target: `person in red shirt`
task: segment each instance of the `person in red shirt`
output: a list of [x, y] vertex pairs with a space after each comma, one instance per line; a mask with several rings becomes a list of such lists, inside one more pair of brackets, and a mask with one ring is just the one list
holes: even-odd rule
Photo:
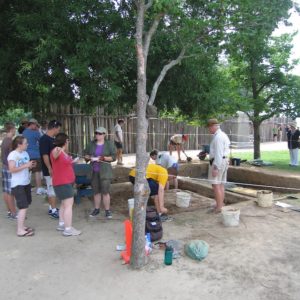
[[72, 157], [67, 154], [69, 141], [68, 136], [64, 133], [59, 133], [55, 138], [54, 143], [56, 147], [51, 151], [50, 156], [52, 166], [53, 178], [52, 176], [54, 190], [57, 197], [61, 202], [59, 213], [59, 224], [57, 228], [58, 231], [62, 231], [63, 236], [76, 236], [82, 233], [80, 231], [75, 229], [72, 225], [72, 209], [74, 201], [74, 192], [73, 185], [75, 181], [75, 176], [73, 168], [73, 164], [75, 161]]

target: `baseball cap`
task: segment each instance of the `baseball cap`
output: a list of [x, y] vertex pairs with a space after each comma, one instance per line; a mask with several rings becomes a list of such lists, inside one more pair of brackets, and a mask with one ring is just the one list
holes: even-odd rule
[[39, 125], [38, 121], [36, 119], [32, 118], [28, 121], [28, 124], [35, 124]]
[[95, 133], [102, 133], [106, 134], [107, 132], [105, 128], [101, 126], [99, 127], [95, 130]]

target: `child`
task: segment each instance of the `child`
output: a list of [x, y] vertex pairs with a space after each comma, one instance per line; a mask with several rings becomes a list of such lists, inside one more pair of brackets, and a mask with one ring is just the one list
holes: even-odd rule
[[17, 236], [21, 237], [34, 236], [34, 230], [29, 227], [25, 227], [24, 223], [26, 216], [26, 212], [28, 207], [31, 203], [31, 190], [29, 169], [35, 167], [35, 161], [30, 161], [28, 153], [26, 152], [27, 146], [27, 140], [22, 136], [18, 136], [13, 140], [12, 147], [13, 151], [9, 153], [7, 160], [8, 160], [9, 171], [12, 173], [11, 182], [12, 193], [15, 197], [18, 209], [19, 209], [18, 215], [17, 226]]

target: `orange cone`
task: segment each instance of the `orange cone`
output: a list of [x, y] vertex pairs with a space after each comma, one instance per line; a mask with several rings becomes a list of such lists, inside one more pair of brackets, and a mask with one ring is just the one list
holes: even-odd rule
[[132, 238], [132, 224], [130, 220], [125, 220], [124, 222], [125, 234], [125, 238], [126, 250], [122, 251], [121, 253], [121, 257], [127, 265], [130, 261], [131, 254]]

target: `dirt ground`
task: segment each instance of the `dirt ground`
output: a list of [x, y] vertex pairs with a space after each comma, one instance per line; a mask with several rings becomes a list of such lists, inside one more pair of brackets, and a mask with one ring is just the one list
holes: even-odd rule
[[122, 222], [126, 216], [115, 212], [112, 220], [108, 221], [102, 215], [94, 221], [87, 216], [92, 204], [89, 200], [82, 201], [80, 205], [74, 208], [74, 227], [82, 230], [83, 234], [78, 237], [63, 237], [55, 230], [57, 223], [47, 216], [47, 205], [42, 196], [34, 196], [33, 203], [29, 210], [27, 224], [36, 228], [36, 236], [29, 238], [16, 237], [16, 222], [6, 219], [4, 203], [0, 204], [1, 217], [0, 222], [0, 270], [1, 274], [0, 289], [1, 299], [83, 299], [87, 300], [102, 299], [183, 299], [232, 299], [250, 299], [295, 300], [300, 298], [300, 213], [296, 212], [282, 213], [275, 208], [269, 209], [258, 208], [252, 201], [235, 205], [241, 207], [241, 219], [240, 226], [235, 228], [227, 228], [222, 225], [219, 215], [208, 214], [206, 209], [198, 209], [194, 211], [173, 214], [173, 221], [164, 223], [164, 240], [175, 239], [185, 242], [194, 239], [203, 239], [210, 245], [208, 257], [202, 262], [194, 261], [184, 255], [174, 261], [172, 266], [163, 265], [164, 251], [157, 249], [151, 254], [149, 264], [142, 270], [136, 272], [120, 262], [120, 253], [116, 251], [116, 245], [124, 242]]
[[[211, 202], [208, 198], [201, 200], [206, 201], [203, 206], [192, 203], [193, 211], [189, 209], [174, 209], [174, 205], [170, 207], [173, 221], [164, 223], [164, 240], [176, 239], [184, 243], [193, 239], [204, 239], [209, 245], [209, 253], [206, 259], [201, 262], [194, 261], [183, 254], [181, 258], [174, 260], [172, 266], [165, 266], [163, 262], [164, 256], [163, 250], [155, 249], [150, 256], [148, 265], [140, 271], [132, 270], [120, 260], [120, 253], [116, 251], [116, 245], [124, 243], [123, 222], [126, 217], [126, 199], [118, 205], [117, 199], [112, 200], [113, 219], [108, 221], [104, 218], [103, 211], [98, 219], [91, 219], [87, 216], [93, 204], [87, 199], [83, 200], [80, 205], [74, 207], [74, 226], [84, 232], [80, 237], [63, 237], [55, 229], [58, 223], [47, 216], [47, 204], [42, 196], [37, 196], [33, 193], [33, 203], [28, 212], [27, 224], [36, 228], [36, 236], [29, 238], [20, 238], [16, 236], [16, 222], [7, 219], [4, 203], [0, 200], [0, 234], [1, 238], [0, 249], [0, 299], [40, 299], [83, 299], [87, 300], [102, 299], [157, 299], [188, 300], [192, 299], [219, 300], [251, 299], [256, 300], [300, 300], [300, 212], [284, 213], [275, 208], [269, 209], [258, 208], [253, 202], [246, 202], [233, 205], [241, 208], [241, 219], [239, 227], [227, 228], [222, 225], [220, 215], [208, 214], [206, 206]], [[126, 166], [133, 166], [135, 162], [132, 154], [124, 157]], [[168, 193], [166, 202], [169, 206], [175, 197]], [[195, 159], [199, 151], [192, 151], [187, 154]]]

